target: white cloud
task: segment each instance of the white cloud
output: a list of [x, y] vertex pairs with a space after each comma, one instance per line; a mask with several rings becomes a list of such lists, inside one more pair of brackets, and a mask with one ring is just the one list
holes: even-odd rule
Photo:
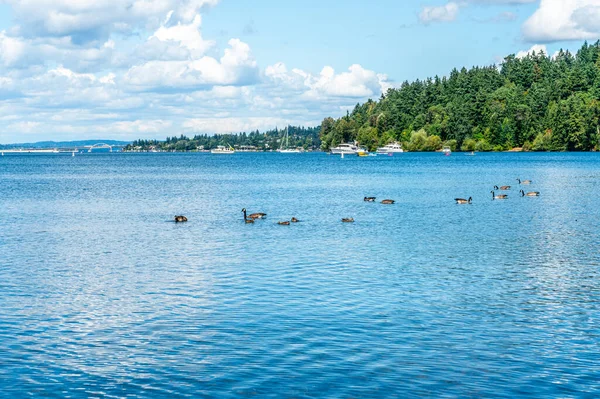
[[419, 19], [422, 23], [426, 24], [438, 22], [450, 22], [455, 20], [458, 14], [459, 10], [459, 4], [455, 2], [450, 2], [446, 4], [441, 6], [427, 6], [423, 7], [419, 15]]
[[537, 54], [541, 53], [542, 52], [546, 55], [548, 55], [548, 53], [546, 45], [541, 45], [537, 44], [532, 46], [529, 50], [525, 51], [520, 51], [516, 54], [516, 58], [522, 59], [535, 52]]
[[17, 122], [9, 125], [6, 129], [7, 131], [12, 132], [17, 132], [25, 134], [31, 133], [37, 130], [41, 125], [42, 124], [38, 122], [26, 121], [20, 121], [22, 122]]
[[216, 85], [245, 85], [255, 83], [258, 76], [258, 68], [249, 46], [238, 39], [231, 39], [228, 47], [219, 61], [207, 55], [199, 59], [184, 61], [151, 61], [131, 68], [123, 78], [126, 83], [137, 90], [190, 89], [205, 88]]
[[153, 133], [160, 133], [164, 132], [172, 126], [172, 122], [163, 120], [136, 120], [134, 121], [120, 121], [107, 125], [103, 126], [101, 130], [107, 132], [130, 133], [140, 133], [144, 134]]
[[27, 135], [28, 140], [95, 138], [133, 139], [142, 137], [159, 138], [178, 132], [226, 133], [271, 128], [289, 123], [316, 125], [326, 116], [335, 116], [370, 97], [377, 97], [392, 85], [387, 76], [355, 64], [340, 73], [327, 66], [320, 71], [306, 71], [278, 63], [261, 70], [249, 44], [232, 38], [219, 57], [215, 42], [204, 38], [201, 33], [202, 19], [197, 11], [206, 4], [216, 4], [218, 0], [123, 0], [119, 6], [114, 2], [57, 0], [51, 4], [44, 0], [3, 0], [12, 5], [18, 25], [0, 32], [0, 121], [0, 141], [21, 143], [20, 135]]
[[11, 37], [7, 36], [5, 30], [0, 33], [0, 59], [3, 65], [9, 67], [17, 65], [19, 63], [26, 53], [26, 45], [23, 41], [18, 38]]
[[541, 0], [539, 7], [533, 15], [527, 20], [523, 26], [523, 33], [526, 40], [538, 42], [550, 42], [568, 40], [597, 39], [600, 35], [600, 0]]
[[104, 40], [113, 32], [119, 32], [128, 33], [139, 27], [158, 26], [161, 19], [171, 11], [173, 15], [171, 19], [173, 23], [181, 22], [190, 23], [204, 7], [216, 5], [220, 0], [128, 0], [112, 1], [80, 0], [76, 1], [70, 0], [3, 0], [13, 7], [16, 19], [21, 23], [20, 29], [22, 33], [31, 36], [71, 36], [74, 42], [84, 43], [100, 39]]
[[[214, 45], [214, 41], [206, 41], [202, 39], [200, 32], [201, 21], [201, 17], [198, 13], [190, 24], [183, 24], [180, 22], [174, 26], [168, 27], [164, 25], [157, 30], [151, 38], [155, 38], [162, 42], [174, 42], [186, 49], [194, 56], [198, 56], [202, 55], [210, 48]], [[169, 14], [168, 20], [171, 16], [171, 12]]]
[[247, 132], [255, 130], [264, 130], [272, 128], [276, 126], [284, 126], [291, 123], [297, 123], [306, 126], [317, 126], [322, 120], [312, 121], [301, 121], [277, 117], [247, 117], [243, 118], [237, 117], [216, 117], [214, 118], [190, 119], [185, 120], [183, 124], [184, 130], [190, 133], [213, 133], [224, 134], [234, 132]]
[[277, 84], [284, 85], [292, 89], [304, 92], [303, 96], [307, 98], [340, 97], [346, 97], [363, 98], [377, 96], [386, 91], [392, 85], [387, 76], [364, 68], [361, 65], [355, 64], [349, 67], [348, 72], [343, 72], [337, 75], [334, 69], [329, 66], [324, 67], [319, 75], [315, 76], [311, 74], [298, 69], [293, 69], [290, 73], [282, 62], [266, 68], [265, 74], [267, 78]]

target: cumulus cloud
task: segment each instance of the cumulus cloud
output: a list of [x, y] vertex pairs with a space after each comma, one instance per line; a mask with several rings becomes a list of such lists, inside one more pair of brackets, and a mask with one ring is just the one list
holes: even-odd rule
[[20, 39], [7, 36], [5, 30], [0, 33], [0, 59], [3, 65], [7, 67], [14, 66], [19, 63], [26, 53], [26, 44]]
[[532, 46], [529, 50], [524, 51], [520, 51], [516, 54], [516, 58], [522, 59], [534, 53], [538, 55], [541, 51], [542, 52], [546, 55], [548, 54], [547, 50], [547, 46], [545, 45], [544, 45], [537, 44]]
[[450, 2], [446, 4], [441, 6], [427, 6], [423, 7], [419, 15], [419, 19], [421, 23], [428, 24], [438, 22], [450, 22], [455, 20], [458, 14], [459, 10], [459, 4], [455, 2]]
[[567, 40], [597, 39], [600, 34], [600, 0], [541, 0], [539, 7], [531, 17], [527, 20], [523, 26], [523, 33], [526, 40], [534, 42], [551, 42]]
[[324, 116], [337, 115], [370, 97], [377, 97], [392, 85], [388, 77], [357, 64], [339, 72], [328, 66], [319, 71], [307, 71], [277, 63], [261, 70], [249, 44], [235, 38], [229, 40], [225, 48], [218, 49], [215, 41], [202, 37], [202, 18], [198, 12], [203, 7], [216, 4], [219, 0], [127, 0], [112, 2], [57, 0], [51, 3], [44, 0], [0, 0], [11, 5], [19, 25], [0, 32], [0, 139], [4, 142], [23, 142], [19, 135], [27, 135], [27, 140], [87, 138], [92, 137], [131, 139], [142, 137], [162, 138], [175, 132], [225, 133], [270, 128], [287, 124], [318, 125]]
[[296, 90], [304, 91], [303, 96], [314, 99], [333, 96], [334, 97], [351, 97], [360, 98], [377, 96], [386, 91], [392, 84], [388, 79], [387, 75], [381, 74], [368, 70], [357, 64], [350, 66], [347, 72], [336, 74], [334, 69], [329, 66], [324, 67], [321, 71], [319, 75], [313, 75], [299, 69], [294, 69], [288, 72], [286, 66], [282, 62], [266, 68], [265, 75], [274, 82], [285, 85]]
[[172, 11], [172, 23], [182, 22], [187, 23], [191, 22], [204, 7], [217, 4], [219, 0], [132, 0], [110, 1], [81, 0], [77, 1], [69, 0], [54, 0], [50, 2], [46, 0], [3, 0], [13, 7], [16, 18], [20, 23], [19, 29], [24, 36], [68, 36], [72, 38], [74, 43], [82, 44], [96, 40], [105, 41], [112, 32], [129, 33], [136, 28], [152, 26], [156, 27], [168, 12]]
[[138, 90], [191, 89], [199, 89], [217, 85], [245, 85], [254, 83], [258, 76], [258, 68], [249, 46], [238, 39], [231, 39], [227, 48], [220, 60], [207, 56], [198, 59], [185, 61], [150, 61], [140, 65], [132, 67], [126, 74], [124, 78], [125, 83]]
[[[181, 47], [189, 51], [191, 56], [198, 56], [203, 54], [216, 43], [213, 41], [204, 41], [200, 33], [201, 17], [198, 13], [194, 18], [190, 24], [183, 24], [180, 22], [173, 26], [161, 26], [150, 39], [156, 38], [159, 42], [173, 42], [177, 44]], [[172, 12], [170, 12], [166, 22], [168, 22], [172, 16]]]

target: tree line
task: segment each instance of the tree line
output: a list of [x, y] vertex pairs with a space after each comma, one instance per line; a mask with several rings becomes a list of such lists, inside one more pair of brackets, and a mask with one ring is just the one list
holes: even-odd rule
[[[191, 138], [184, 135], [167, 137], [165, 141], [153, 140], [136, 140], [124, 148], [124, 151], [146, 151], [153, 150], [170, 152], [171, 151], [183, 152], [214, 149], [218, 146], [249, 147], [254, 147], [259, 151], [275, 150], [279, 148], [286, 133], [286, 128], [282, 129], [277, 128], [260, 133], [258, 130], [249, 133], [205, 135], [196, 135]], [[311, 150], [318, 149], [321, 144], [319, 137], [320, 127], [287, 126], [290, 147], [301, 147], [307, 150]]]
[[509, 56], [498, 66], [453, 69], [448, 77], [437, 77], [403, 83], [399, 88], [391, 88], [377, 101], [369, 100], [362, 104], [357, 104], [352, 111], [338, 119], [328, 117], [322, 121], [320, 136], [322, 149], [327, 150], [343, 142], [357, 141], [370, 150], [393, 141], [400, 141], [409, 151], [435, 151], [445, 145], [466, 151], [499, 151], [519, 148], [536, 151], [579, 151], [600, 150], [600, 40], [592, 45], [585, 43], [575, 54], [561, 50], [552, 58], [542, 52], [533, 52], [524, 57]]

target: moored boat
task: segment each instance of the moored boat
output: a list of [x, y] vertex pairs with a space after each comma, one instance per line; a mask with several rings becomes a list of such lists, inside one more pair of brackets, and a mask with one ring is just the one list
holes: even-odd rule
[[231, 154], [235, 153], [235, 151], [230, 145], [229, 147], [223, 146], [217, 146], [217, 148], [211, 150], [211, 153], [214, 154]]
[[337, 146], [338, 147], [331, 148], [331, 154], [345, 154], [358, 155], [359, 153], [360, 152], [367, 153], [367, 149], [361, 148], [353, 144], [347, 143], [343, 143]]
[[288, 128], [286, 128], [286, 132], [284, 137], [281, 141], [281, 143], [280, 147], [277, 151], [277, 152], [282, 153], [299, 153], [304, 152], [304, 150], [299, 148], [293, 148], [289, 147], [289, 135]]
[[392, 142], [394, 143], [387, 144], [386, 146], [378, 148], [376, 152], [380, 154], [386, 154], [403, 153], [404, 151], [401, 144], [397, 142]]

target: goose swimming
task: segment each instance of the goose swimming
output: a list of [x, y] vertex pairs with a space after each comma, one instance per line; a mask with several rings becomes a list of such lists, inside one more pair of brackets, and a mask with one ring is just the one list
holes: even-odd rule
[[493, 191], [491, 191], [493, 200], [497, 199], [501, 200], [506, 199], [508, 199], [508, 195], [505, 194], [495, 195], [495, 192]]
[[247, 217], [247, 213], [246, 208], [243, 208], [242, 211], [244, 215], [244, 219], [245, 223], [250, 224], [254, 223], [254, 219], [250, 219]]
[[522, 190], [520, 190], [521, 195], [522, 197], [526, 196], [531, 197], [535, 197], [540, 196], [540, 192], [528, 192], [526, 193]]
[[472, 202], [472, 197], [467, 198], [469, 199], [457, 198], [455, 198], [456, 204], [471, 204]]

